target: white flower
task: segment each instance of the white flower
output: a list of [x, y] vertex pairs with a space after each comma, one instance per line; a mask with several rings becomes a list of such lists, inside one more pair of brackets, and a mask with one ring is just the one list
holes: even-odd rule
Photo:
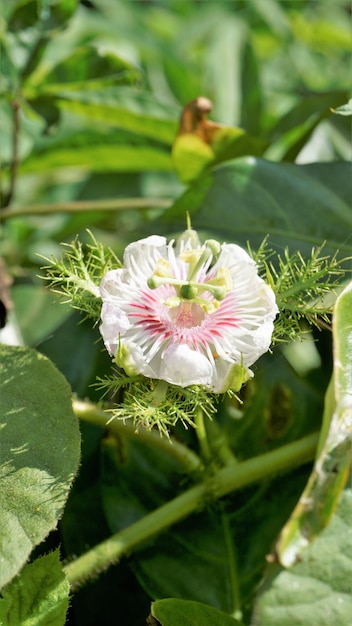
[[124, 255], [124, 268], [109, 271], [103, 278], [100, 287], [102, 306], [100, 331], [109, 352], [128, 375], [141, 374], [147, 377], [164, 380], [177, 386], [203, 385], [220, 394], [231, 388], [237, 390], [253, 374], [248, 368], [269, 349], [274, 320], [278, 312], [273, 291], [258, 275], [255, 263], [243, 249], [234, 244], [221, 244], [210, 239], [202, 247], [194, 230], [188, 230], [182, 235], [176, 247], [173, 242], [167, 243], [164, 237], [152, 236], [128, 245]]

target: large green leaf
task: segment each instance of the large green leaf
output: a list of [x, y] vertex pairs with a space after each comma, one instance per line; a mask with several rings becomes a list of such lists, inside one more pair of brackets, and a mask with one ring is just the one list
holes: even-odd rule
[[[278, 349], [275, 354], [263, 356], [255, 366], [255, 377], [247, 383], [242, 392], [244, 404], [239, 406], [237, 401], [230, 398], [225, 399], [219, 410], [219, 419], [237, 458], [241, 460], [264, 453], [269, 450], [296, 440], [320, 428], [323, 405], [323, 391], [314, 388], [311, 381], [303, 378], [295, 373]], [[241, 419], [234, 419], [239, 408], [242, 414]], [[320, 371], [320, 384], [324, 383], [323, 376]]]
[[0, 554], [1, 562], [0, 587], [10, 581], [26, 561], [34, 546], [40, 543], [55, 526], [61, 514], [73, 479], [78, 467], [80, 451], [80, 438], [77, 420], [73, 414], [70, 389], [65, 379], [48, 359], [28, 348], [0, 346], [1, 357], [0, 376], [2, 414], [1, 419], [0, 510]]
[[55, 551], [27, 565], [22, 569], [21, 574], [8, 584], [2, 591], [2, 599], [0, 599], [0, 625], [5, 626], [60, 626], [64, 626], [69, 600], [69, 584], [62, 571], [59, 558], [59, 552]]
[[351, 622], [352, 608], [352, 534], [351, 530], [352, 510], [352, 490], [345, 490], [336, 513], [329, 527], [325, 529], [314, 543], [310, 545], [303, 554], [301, 562], [287, 570], [274, 570], [273, 575], [266, 581], [262, 592], [259, 596], [251, 624], [255, 626], [349, 626]]
[[175, 222], [179, 216], [178, 226], [183, 229], [186, 211], [190, 211], [193, 227], [199, 230], [208, 231], [222, 239], [238, 242], [245, 245], [248, 240], [254, 248], [259, 246], [265, 236], [269, 234], [271, 243], [280, 250], [288, 245], [291, 250], [299, 249], [303, 255], [310, 254], [312, 246], [318, 246], [327, 241], [326, 251], [335, 253], [337, 249], [346, 255], [351, 253], [352, 212], [350, 202], [350, 187], [347, 183], [350, 175], [350, 165], [346, 163], [323, 163], [303, 165], [276, 163], [250, 157], [236, 159], [215, 168], [211, 173], [204, 175], [193, 184], [167, 213], [164, 220]]
[[337, 504], [341, 492], [347, 481], [352, 464], [352, 356], [351, 352], [352, 338], [352, 283], [350, 283], [337, 298], [334, 310], [333, 325], [334, 351], [334, 363], [333, 384], [329, 386], [326, 399], [322, 434], [318, 449], [318, 454], [313, 472], [292, 516], [282, 531], [277, 549], [280, 562], [287, 567], [301, 558], [303, 548], [307, 546], [329, 522]]
[[[140, 583], [152, 598], [175, 597], [207, 603], [231, 614], [241, 604], [246, 604], [251, 601], [254, 590], [260, 579], [265, 565], [265, 556], [270, 551], [272, 543], [289, 515], [307, 479], [307, 468], [302, 468], [285, 477], [261, 486], [253, 486], [231, 496], [224, 503], [214, 504], [206, 511], [191, 516], [140, 548], [133, 556], [132, 565]], [[112, 437], [105, 441], [103, 452], [102, 494], [106, 516], [111, 532], [115, 533], [140, 519], [149, 512], [166, 502], [186, 487], [183, 464], [175, 459], [172, 453], [172, 444], [161, 449], [153, 442], [154, 438], [147, 445], [147, 440], [119, 438], [117, 443]], [[258, 439], [263, 436], [259, 430]]]
[[195, 626], [241, 626], [241, 622], [222, 612], [210, 606], [203, 604], [197, 602], [171, 598], [156, 601], [152, 605], [151, 612], [151, 616], [157, 619], [161, 626], [184, 626], [188, 624]]

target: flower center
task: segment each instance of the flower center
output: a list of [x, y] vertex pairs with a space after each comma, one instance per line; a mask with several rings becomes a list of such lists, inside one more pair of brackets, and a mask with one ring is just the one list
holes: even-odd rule
[[[205, 276], [206, 270], [214, 256], [220, 253], [220, 244], [212, 240], [206, 241], [204, 247], [190, 250], [185, 250], [180, 253], [180, 260], [188, 265], [187, 278], [185, 280], [175, 276], [172, 270], [170, 261], [163, 258], [159, 259], [152, 274], [148, 279], [147, 283], [150, 289], [156, 289], [163, 285], [173, 286], [176, 294], [162, 302], [171, 309], [176, 307], [180, 314], [180, 319], [185, 321], [180, 322], [183, 327], [190, 327], [201, 324], [201, 320], [194, 323], [194, 319], [198, 320], [200, 310], [204, 319], [204, 315], [212, 312], [218, 308], [220, 303], [233, 288], [232, 280], [229, 270], [224, 267], [219, 268], [216, 274], [207, 280]], [[194, 315], [194, 310], [199, 312], [191, 321], [190, 315]], [[199, 275], [203, 275], [203, 282], [199, 281]], [[192, 309], [191, 304], [197, 307]]]
[[176, 307], [170, 309], [169, 316], [172, 323], [181, 328], [192, 328], [196, 326], [200, 326], [205, 316], [205, 312], [200, 305], [191, 302], [183, 301]]

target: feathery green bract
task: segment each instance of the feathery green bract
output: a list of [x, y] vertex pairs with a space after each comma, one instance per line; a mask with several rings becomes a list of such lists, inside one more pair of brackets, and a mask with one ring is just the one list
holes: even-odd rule
[[79, 310], [97, 322], [100, 317], [101, 304], [99, 286], [102, 278], [109, 270], [121, 267], [121, 263], [113, 251], [97, 241], [93, 234], [87, 230], [93, 242], [84, 247], [77, 237], [69, 244], [62, 244], [65, 251], [59, 259], [42, 257], [51, 265], [43, 267], [47, 274], [44, 278], [50, 282], [50, 287], [52, 291], [62, 296], [65, 303], [69, 303], [72, 307]]
[[104, 396], [108, 394], [115, 396], [122, 392], [121, 402], [110, 409], [112, 419], [129, 420], [138, 427], [150, 429], [157, 426], [161, 434], [168, 436], [170, 427], [181, 421], [184, 427], [194, 427], [194, 416], [199, 409], [210, 419], [216, 409], [216, 396], [204, 388], [196, 385], [183, 388], [171, 385], [164, 381], [149, 379], [142, 376], [129, 377], [123, 373], [116, 372], [116, 374], [99, 379], [96, 384], [97, 388], [104, 391]]
[[267, 246], [266, 238], [256, 253], [249, 252], [258, 265], [258, 270], [263, 279], [271, 286], [275, 294], [280, 313], [275, 322], [275, 327], [273, 337], [273, 343], [281, 341], [293, 341], [302, 331], [302, 321], [306, 320], [309, 325], [320, 328], [330, 323], [330, 317], [336, 297], [342, 288], [341, 284], [347, 272], [342, 266], [347, 259], [340, 260], [337, 258], [338, 250], [333, 257], [321, 255], [324, 245], [312, 249], [310, 258], [304, 258], [299, 251], [292, 253], [286, 248], [283, 256], [276, 253]]

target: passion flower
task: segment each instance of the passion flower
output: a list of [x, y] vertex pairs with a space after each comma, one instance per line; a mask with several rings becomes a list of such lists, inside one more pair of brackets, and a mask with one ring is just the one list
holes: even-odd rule
[[247, 252], [237, 245], [208, 240], [202, 246], [195, 231], [188, 229], [176, 243], [159, 236], [151, 236], [128, 245], [124, 253], [123, 268], [109, 271], [103, 278], [100, 287], [102, 306], [100, 331], [107, 349], [127, 375], [141, 375], [183, 387], [202, 384], [217, 394], [232, 389], [237, 390], [252, 374], [249, 368], [270, 346], [274, 320], [278, 312], [273, 290], [258, 275], [256, 265]]

